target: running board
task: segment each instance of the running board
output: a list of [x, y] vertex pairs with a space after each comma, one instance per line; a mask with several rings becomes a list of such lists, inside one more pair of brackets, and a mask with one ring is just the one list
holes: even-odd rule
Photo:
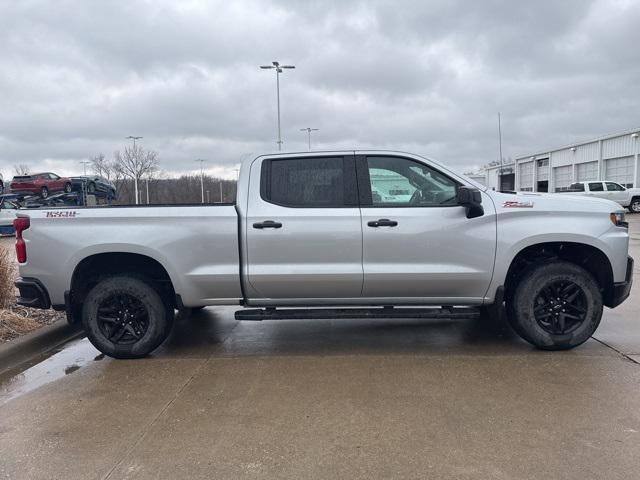
[[329, 309], [318, 308], [300, 309], [288, 308], [280, 309], [272, 308], [239, 310], [235, 312], [235, 319], [256, 321], [269, 320], [328, 319], [376, 319], [399, 318], [432, 318], [436, 319], [447, 318], [470, 318], [479, 316], [479, 309], [471, 307], [414, 308], [394, 307], [382, 307], [380, 308], [351, 308]]

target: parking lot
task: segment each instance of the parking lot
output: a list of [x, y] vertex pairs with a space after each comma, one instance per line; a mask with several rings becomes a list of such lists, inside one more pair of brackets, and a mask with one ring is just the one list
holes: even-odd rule
[[[569, 352], [541, 352], [516, 337], [506, 325], [478, 320], [376, 320], [235, 322], [232, 308], [209, 308], [177, 323], [171, 339], [150, 358], [133, 361], [119, 361], [103, 357], [83, 339], [21, 373], [0, 377], [0, 478], [172, 478], [487, 478], [510, 479], [541, 478], [594, 478], [631, 479], [639, 477], [640, 437], [640, 285], [638, 264], [631, 298], [616, 310], [607, 310], [596, 336], [582, 346]], [[631, 255], [640, 259], [640, 216], [631, 216]]]

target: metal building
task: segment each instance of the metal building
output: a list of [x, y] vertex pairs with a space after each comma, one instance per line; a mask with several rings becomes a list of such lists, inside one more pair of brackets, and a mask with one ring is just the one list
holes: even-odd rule
[[639, 128], [620, 133], [601, 137], [596, 139], [559, 148], [535, 152], [517, 157], [513, 163], [486, 167], [486, 183], [488, 187], [497, 190], [509, 190], [547, 192], [555, 192], [567, 189], [572, 182], [594, 180], [603, 180], [614, 181], [628, 187], [640, 187], [640, 172], [639, 163], [640, 143]]

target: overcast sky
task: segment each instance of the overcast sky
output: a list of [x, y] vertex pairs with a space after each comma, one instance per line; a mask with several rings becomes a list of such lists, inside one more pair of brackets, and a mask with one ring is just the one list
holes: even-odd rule
[[306, 150], [306, 137], [299, 129], [307, 126], [321, 129], [313, 138], [315, 148], [374, 147], [406, 150], [430, 156], [464, 171], [498, 159], [497, 111], [503, 112], [503, 156], [509, 157], [640, 126], [640, 0], [612, 1], [456, 1], [452, 0], [378, 1], [138, 1], [68, 1], [0, 0], [0, 172], [10, 178], [15, 164], [27, 164], [34, 170], [52, 170], [64, 175], [81, 172], [80, 161], [102, 152], [108, 156], [125, 145], [127, 135], [141, 135], [143, 146], [159, 151], [162, 168], [170, 173], [197, 170], [196, 158], [206, 158], [212, 172], [234, 177], [233, 169], [243, 155], [276, 150], [275, 72], [259, 70], [258, 66], [276, 60], [297, 66], [280, 77], [284, 150]]

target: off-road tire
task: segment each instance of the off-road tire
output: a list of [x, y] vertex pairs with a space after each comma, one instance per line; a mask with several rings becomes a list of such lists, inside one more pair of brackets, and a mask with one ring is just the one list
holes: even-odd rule
[[[168, 336], [173, 325], [174, 315], [173, 309], [163, 301], [157, 289], [148, 280], [129, 275], [124, 274], [108, 277], [102, 280], [91, 289], [84, 301], [82, 317], [82, 324], [87, 336], [93, 345], [104, 354], [116, 358], [124, 359], [141, 358], [146, 356], [158, 347]], [[111, 328], [109, 323], [99, 320], [98, 311], [120, 296], [134, 301], [145, 311], [146, 329], [137, 340], [131, 340], [132, 335], [126, 334], [130, 342], [118, 341], [116, 332], [113, 339], [109, 338], [105, 330]], [[118, 321], [126, 324], [126, 317], [119, 316]], [[134, 328], [129, 324], [126, 328]]]
[[[597, 282], [593, 276], [583, 268], [575, 264], [559, 260], [550, 260], [530, 267], [520, 276], [519, 281], [512, 294], [507, 297], [507, 318], [513, 329], [524, 339], [538, 348], [546, 350], [564, 350], [573, 348], [585, 342], [596, 330], [600, 322], [603, 310], [602, 295]], [[577, 315], [583, 317], [582, 321], [576, 323], [573, 330], [565, 333], [553, 333], [544, 328], [534, 313], [534, 307], [538, 311], [542, 310], [546, 312], [546, 308], [541, 308], [541, 300], [540, 295], [547, 295], [542, 291], [546, 287], [552, 287], [559, 284], [574, 284], [580, 292], [583, 303], [581, 307], [584, 313]], [[554, 307], [560, 309], [565, 307], [561, 305]]]

